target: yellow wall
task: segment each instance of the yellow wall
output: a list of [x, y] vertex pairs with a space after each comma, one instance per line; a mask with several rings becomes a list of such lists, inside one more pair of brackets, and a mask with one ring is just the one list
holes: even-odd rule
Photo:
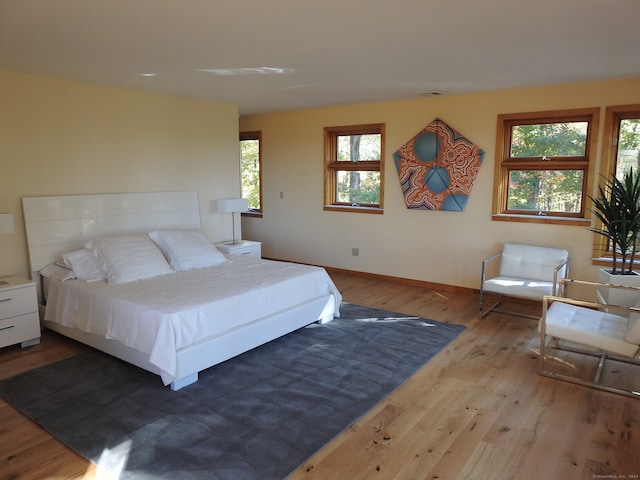
[[[595, 270], [590, 261], [593, 234], [583, 227], [497, 222], [490, 221], [493, 180], [496, 116], [502, 113], [640, 103], [640, 78], [624, 80], [438, 97], [241, 117], [240, 130], [261, 130], [263, 142], [264, 218], [243, 218], [243, 237], [262, 241], [265, 256], [393, 276], [477, 288], [480, 261], [508, 241], [569, 247], [573, 277], [595, 278]], [[234, 105], [103, 87], [0, 71], [0, 212], [11, 212], [15, 215], [16, 234], [0, 236], [0, 275], [28, 275], [29, 268], [21, 205], [23, 196], [175, 190], [197, 190], [201, 204], [203, 228], [213, 241], [232, 237], [229, 217], [210, 211], [212, 200], [239, 194], [238, 149], [238, 112]], [[406, 210], [392, 159], [392, 153], [436, 117], [440, 117], [487, 152], [479, 176], [464, 213]], [[323, 127], [364, 123], [385, 123], [387, 132], [385, 208], [384, 216], [323, 211]], [[351, 256], [352, 247], [360, 248], [360, 257]]]
[[[456, 96], [446, 96], [241, 117], [240, 131], [262, 130], [264, 218], [243, 218], [243, 237], [262, 241], [265, 256], [392, 276], [474, 288], [478, 288], [481, 260], [500, 250], [501, 244], [507, 241], [569, 248], [572, 276], [576, 278], [595, 279], [596, 268], [590, 262], [593, 235], [585, 227], [499, 222], [491, 221], [496, 125], [498, 114], [506, 113], [578, 108], [640, 103], [640, 78], [613, 81], [511, 90]], [[392, 154], [437, 116], [485, 150], [484, 162], [466, 208], [462, 213], [406, 209], [394, 165]], [[323, 127], [369, 123], [386, 123], [386, 157], [384, 215], [377, 215], [323, 211]], [[360, 256], [351, 256], [353, 246], [359, 248]]]
[[0, 236], [0, 276], [13, 274], [28, 275], [29, 267], [21, 204], [21, 198], [25, 196], [188, 190], [197, 190], [200, 202], [203, 228], [213, 241], [231, 238], [231, 222], [228, 215], [212, 212], [209, 206], [213, 199], [239, 195], [238, 111], [235, 105], [209, 102], [42, 78], [0, 71], [0, 212], [14, 213], [16, 234]]

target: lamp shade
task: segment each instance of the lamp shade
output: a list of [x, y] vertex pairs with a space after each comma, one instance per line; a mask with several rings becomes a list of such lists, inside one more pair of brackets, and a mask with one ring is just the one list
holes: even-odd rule
[[228, 198], [224, 199], [217, 199], [217, 211], [227, 213], [232, 212], [240, 212], [248, 210], [248, 200], [243, 198]]
[[13, 214], [7, 213], [0, 213], [0, 234], [14, 234], [14, 221]]

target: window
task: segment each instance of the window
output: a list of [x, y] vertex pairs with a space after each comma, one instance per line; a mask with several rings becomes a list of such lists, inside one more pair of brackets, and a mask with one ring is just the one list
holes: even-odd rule
[[607, 108], [606, 118], [605, 147], [609, 150], [603, 154], [603, 160], [605, 163], [609, 162], [609, 167], [606, 172], [616, 172], [616, 178], [621, 179], [626, 171], [632, 168], [637, 172], [640, 167], [640, 105], [631, 105], [633, 106], [613, 107]]
[[383, 203], [384, 141], [384, 124], [365, 125], [334, 127], [326, 127], [324, 131], [325, 137], [325, 210], [336, 210], [371, 213], [382, 213]]
[[496, 186], [494, 201], [494, 219], [510, 219], [501, 217], [518, 217], [522, 221], [535, 221], [547, 223], [568, 223], [573, 219], [586, 219], [588, 215], [589, 172], [594, 158], [595, 141], [594, 136], [597, 131], [598, 108], [578, 110], [498, 115], [497, 139]]
[[[614, 171], [617, 179], [621, 179], [628, 169], [632, 168], [637, 172], [640, 168], [640, 104], [636, 105], [613, 106], [606, 109], [602, 156], [602, 167], [600, 173], [605, 178], [609, 178]], [[610, 246], [602, 243], [604, 237], [594, 234], [594, 258], [604, 257], [611, 257]]]
[[262, 182], [261, 178], [262, 170], [261, 141], [261, 132], [240, 132], [240, 139], [241, 165], [241, 177], [242, 197], [248, 200], [249, 210], [247, 214], [254, 215], [262, 213]]

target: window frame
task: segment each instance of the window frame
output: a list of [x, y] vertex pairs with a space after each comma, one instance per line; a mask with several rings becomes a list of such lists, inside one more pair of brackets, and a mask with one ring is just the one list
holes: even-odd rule
[[[632, 118], [640, 118], [640, 104], [610, 106], [606, 107], [602, 141], [601, 158], [601, 165], [599, 171], [599, 175], [600, 179], [598, 183], [602, 186], [605, 179], [610, 178], [616, 173], [617, 165], [618, 142], [620, 125], [621, 120]], [[593, 254], [594, 264], [605, 266], [611, 265], [612, 259], [607, 240], [600, 235], [593, 234]], [[599, 229], [603, 226], [598, 219], [594, 217], [594, 228]], [[640, 260], [636, 260], [637, 265]]]
[[[384, 176], [385, 154], [385, 123], [378, 124], [368, 124], [330, 127], [324, 127], [324, 210], [363, 213], [383, 214], [384, 208]], [[337, 177], [339, 172], [346, 171], [378, 171], [380, 176], [380, 204], [366, 205], [352, 205], [342, 202], [336, 202], [336, 197], [338, 185]], [[338, 136], [367, 135], [369, 134], [380, 134], [380, 159], [376, 161], [369, 160], [358, 162], [352, 162], [338, 161]]]
[[[263, 198], [263, 166], [262, 143], [262, 131], [246, 131], [244, 132], [239, 132], [239, 142], [246, 140], [258, 140], [258, 163], [259, 173], [258, 177], [259, 185], [259, 195], [260, 209], [249, 209], [248, 211], [240, 213], [243, 216], [258, 217], [262, 217], [264, 209]], [[242, 189], [242, 152], [240, 148], [240, 169], [241, 191]]]
[[[537, 223], [575, 225], [588, 225], [590, 221], [590, 213], [587, 204], [591, 188], [597, 149], [597, 139], [600, 108], [584, 108], [580, 109], [500, 114], [497, 119], [496, 148], [496, 158], [494, 174], [494, 190], [492, 220]], [[509, 173], [517, 170], [580, 170], [584, 171], [580, 212], [575, 213], [563, 212], [543, 212], [539, 213], [508, 209]], [[588, 122], [585, 155], [578, 157], [557, 157], [542, 161], [542, 157], [511, 157], [512, 128], [516, 126], [550, 123], [584, 121]]]

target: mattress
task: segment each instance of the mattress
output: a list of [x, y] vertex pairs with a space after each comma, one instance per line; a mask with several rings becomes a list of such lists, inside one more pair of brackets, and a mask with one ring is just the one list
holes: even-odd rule
[[84, 282], [76, 280], [50, 281], [44, 318], [49, 321], [114, 340], [149, 355], [149, 361], [171, 376], [175, 376], [178, 352], [193, 345], [228, 333], [258, 319], [324, 296], [333, 295], [337, 317], [342, 297], [324, 268], [284, 262], [279, 262], [242, 256], [233, 256], [226, 262], [212, 267], [182, 272], [178, 272], [120, 285], [111, 285], [106, 282]]

